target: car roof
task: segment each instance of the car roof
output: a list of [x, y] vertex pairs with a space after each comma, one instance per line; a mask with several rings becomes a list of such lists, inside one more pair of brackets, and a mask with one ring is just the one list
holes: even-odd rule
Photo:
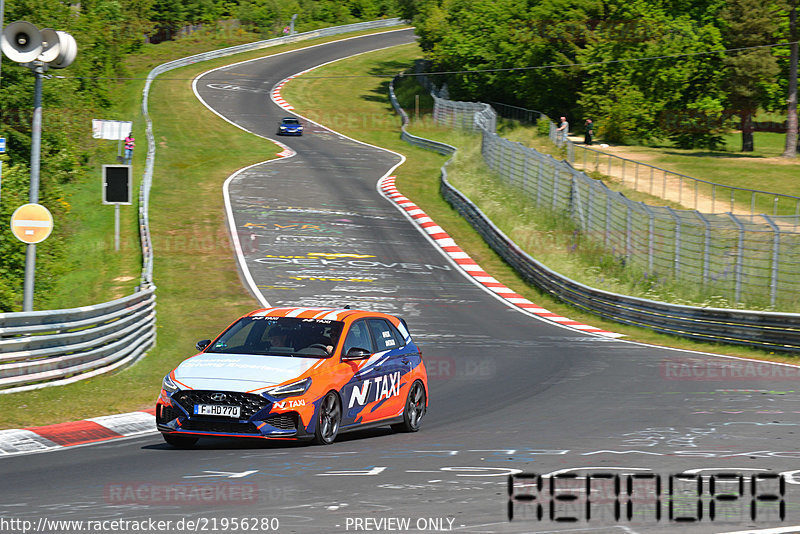
[[255, 310], [244, 316], [247, 317], [258, 316], [281, 317], [293, 317], [305, 319], [318, 319], [342, 321], [350, 322], [361, 317], [381, 317], [399, 320], [398, 318], [385, 313], [354, 309], [342, 308], [302, 307], [274, 307]]
[[295, 117], [285, 117], [280, 120], [285, 121], [290, 120], [294, 121], [298, 121], [300, 120]]

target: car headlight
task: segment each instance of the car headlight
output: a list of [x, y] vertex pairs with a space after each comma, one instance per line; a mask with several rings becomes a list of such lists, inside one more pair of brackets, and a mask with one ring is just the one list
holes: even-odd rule
[[276, 387], [266, 390], [266, 393], [274, 397], [279, 397], [301, 395], [306, 392], [311, 384], [311, 379], [308, 378], [285, 385]]
[[169, 374], [164, 377], [162, 384], [162, 389], [169, 393], [173, 393], [179, 389], [179, 386], [171, 379]]

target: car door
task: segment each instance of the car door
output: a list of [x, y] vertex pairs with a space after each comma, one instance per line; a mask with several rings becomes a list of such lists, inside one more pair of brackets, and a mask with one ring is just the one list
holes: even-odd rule
[[352, 360], [348, 361], [344, 359], [350, 349], [355, 348], [365, 349], [370, 355], [376, 353], [367, 322], [364, 318], [353, 322], [345, 334], [345, 339], [342, 350], [342, 366], [350, 367], [354, 374], [352, 379], [345, 384], [341, 390], [343, 409], [342, 426], [347, 426], [362, 423], [370, 420], [367, 406], [375, 399], [375, 377], [379, 375], [379, 367], [371, 364], [362, 367], [363, 360]]
[[387, 320], [383, 318], [371, 318], [367, 320], [377, 353], [385, 353], [380, 365], [380, 376], [375, 399], [379, 402], [378, 413], [378, 418], [392, 417], [401, 411], [404, 404], [405, 391], [401, 392], [400, 387], [404, 376], [411, 368], [411, 360], [405, 356], [402, 337], [393, 325]]

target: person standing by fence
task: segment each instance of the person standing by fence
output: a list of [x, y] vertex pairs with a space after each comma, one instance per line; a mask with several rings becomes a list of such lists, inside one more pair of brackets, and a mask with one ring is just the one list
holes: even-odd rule
[[592, 145], [592, 142], [594, 134], [594, 125], [592, 119], [585, 119], [585, 132], [584, 145]]
[[566, 143], [568, 134], [569, 127], [569, 123], [567, 121], [565, 116], [560, 117], [561, 122], [559, 126], [556, 130], [558, 132], [556, 138], [558, 147], [559, 146]]
[[127, 136], [124, 141], [125, 145], [125, 149], [124, 164], [131, 164], [132, 156], [135, 145], [135, 139], [131, 131]]

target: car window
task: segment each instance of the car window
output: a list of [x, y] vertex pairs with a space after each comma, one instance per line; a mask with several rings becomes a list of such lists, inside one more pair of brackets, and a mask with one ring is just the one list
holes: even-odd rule
[[252, 321], [240, 320], [231, 327], [220, 340], [217, 341], [208, 352], [243, 352], [248, 344], [248, 339], [251, 340], [255, 337], [260, 337], [263, 325], [257, 322]]
[[398, 342], [399, 336], [395, 329], [387, 320], [375, 318], [376, 319], [369, 319], [368, 323], [376, 344], [378, 352], [397, 348], [402, 345], [402, 342]]
[[306, 319], [279, 317], [253, 316], [242, 318], [224, 332], [207, 352], [218, 353], [235, 353], [261, 355], [324, 357], [330, 356], [333, 348], [337, 344], [343, 326], [342, 322], [319, 319]]
[[364, 320], [360, 320], [353, 323], [348, 332], [343, 348], [342, 354], [346, 355], [350, 348], [356, 347], [368, 350], [371, 354], [375, 352], [368, 329], [367, 323]]

